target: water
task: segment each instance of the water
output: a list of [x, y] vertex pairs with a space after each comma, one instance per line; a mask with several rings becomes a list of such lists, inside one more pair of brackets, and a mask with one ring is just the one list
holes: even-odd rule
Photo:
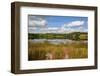
[[34, 43], [41, 43], [48, 42], [52, 44], [59, 44], [64, 43], [62, 44], [73, 43], [87, 43], [86, 39], [85, 41], [78, 41], [67, 39], [31, 39], [33, 40], [29, 40], [32, 41]]

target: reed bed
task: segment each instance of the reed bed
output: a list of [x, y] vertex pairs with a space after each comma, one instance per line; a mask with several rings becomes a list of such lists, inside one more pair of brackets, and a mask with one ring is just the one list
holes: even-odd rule
[[[67, 44], [69, 43], [63, 44], [57, 44], [59, 45], [52, 44], [48, 42], [38, 43], [34, 43], [30, 41], [28, 41], [28, 60], [45, 60], [52, 59], [50, 60], [57, 59], [75, 59], [84, 58], [88, 58], [88, 50], [87, 43], [71, 43]], [[48, 56], [52, 57], [50, 58], [46, 57]]]

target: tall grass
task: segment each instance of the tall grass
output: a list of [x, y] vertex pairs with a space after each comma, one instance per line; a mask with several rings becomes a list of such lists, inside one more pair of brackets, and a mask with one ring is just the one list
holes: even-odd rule
[[67, 58], [65, 57], [68, 56], [67, 59], [84, 58], [87, 58], [88, 56], [87, 43], [76, 43], [78, 44], [74, 43], [62, 44], [54, 45], [56, 44], [50, 44], [49, 42], [39, 43], [34, 43], [30, 41], [28, 41], [28, 59], [31, 60], [46, 60], [47, 59], [46, 56], [48, 53], [52, 55], [52, 59], [63, 59]]

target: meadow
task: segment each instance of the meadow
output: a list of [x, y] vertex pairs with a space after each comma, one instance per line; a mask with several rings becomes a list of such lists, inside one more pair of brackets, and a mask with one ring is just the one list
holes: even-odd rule
[[61, 59], [77, 59], [82, 58], [80, 59], [84, 58], [88, 58], [88, 50], [87, 41], [86, 43], [79, 41], [78, 42], [66, 43], [65, 44], [61, 43], [56, 45], [54, 44], [52, 44], [46, 41], [42, 43], [35, 43], [30, 40], [28, 40], [28, 60], [46, 60]]

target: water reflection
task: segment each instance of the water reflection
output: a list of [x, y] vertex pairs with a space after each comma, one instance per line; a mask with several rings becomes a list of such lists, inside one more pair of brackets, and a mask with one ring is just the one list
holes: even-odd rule
[[79, 41], [72, 40], [68, 39], [31, 39], [33, 40], [28, 40], [34, 43], [41, 43], [48, 42], [52, 44], [59, 44], [64, 43], [62, 44], [71, 43], [87, 43], [87, 40]]

